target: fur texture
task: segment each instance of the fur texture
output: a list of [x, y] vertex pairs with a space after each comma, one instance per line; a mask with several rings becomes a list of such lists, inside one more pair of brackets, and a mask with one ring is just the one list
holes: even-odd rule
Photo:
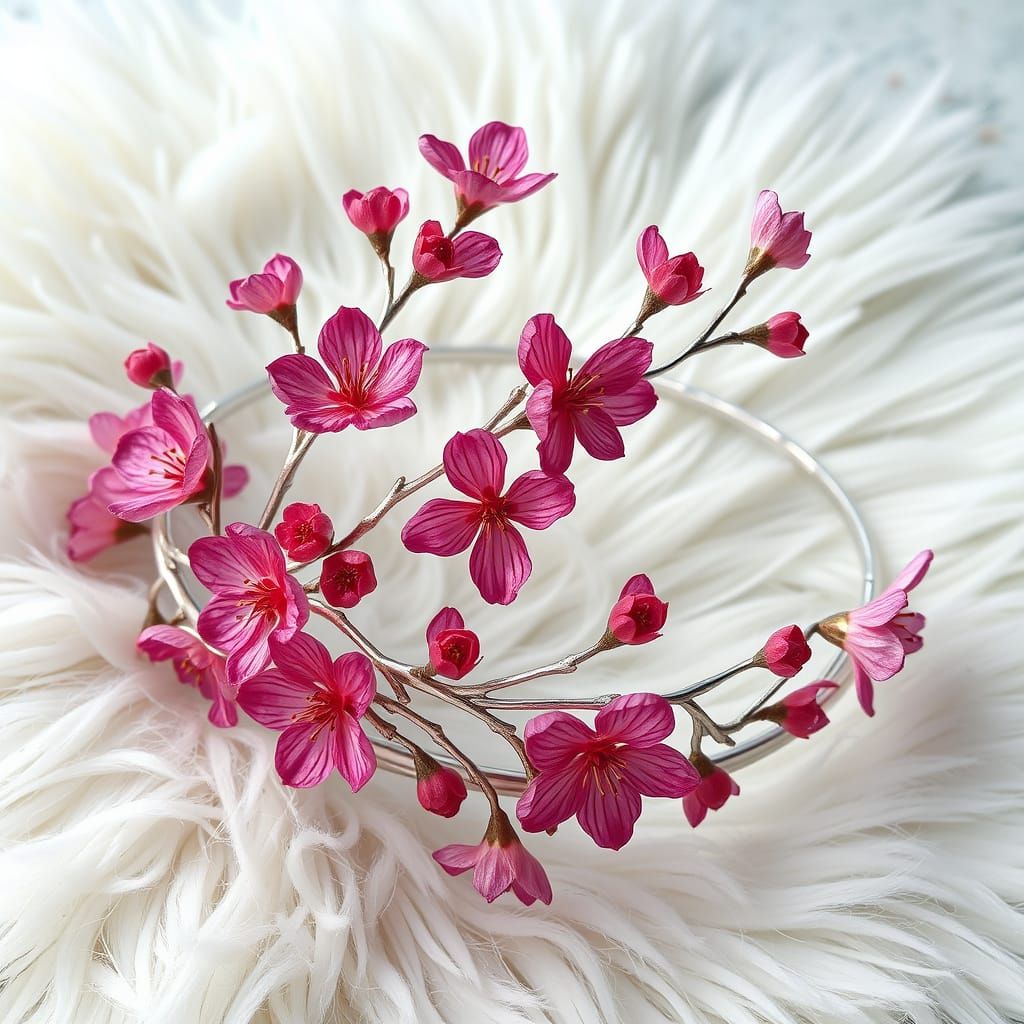
[[[50, 2], [40, 23], [4, 25], [0, 119], [0, 327], [4, 440], [0, 524], [0, 1018], [6, 1023], [576, 1022], [997, 1024], [1024, 1017], [1024, 874], [1022, 604], [1020, 194], [974, 192], [970, 115], [937, 111], [937, 88], [909, 103], [857, 78], [853, 67], [739, 64], [706, 9], [665, 2], [462, 5], [254, 3], [237, 19], [186, 5], [111, 1], [102, 11]], [[925, 651], [880, 692], [873, 722], [844, 698], [827, 732], [741, 775], [743, 795], [693, 833], [675, 804], [648, 806], [637, 840], [618, 856], [593, 848], [572, 825], [530, 843], [548, 866], [557, 894], [550, 909], [483, 904], [468, 884], [437, 872], [430, 849], [479, 837], [480, 809], [441, 822], [419, 812], [409, 782], [380, 775], [355, 798], [338, 778], [309, 793], [283, 790], [272, 769], [273, 735], [246, 723], [226, 733], [209, 726], [197, 695], [134, 656], [149, 552], [139, 541], [82, 570], [63, 557], [64, 510], [99, 460], [84, 428], [88, 413], [140, 400], [119, 370], [125, 352], [150, 338], [182, 357], [201, 401], [257, 376], [284, 343], [273, 323], [225, 308], [226, 283], [283, 250], [307, 270], [300, 320], [308, 341], [336, 305], [380, 302], [377, 268], [338, 204], [346, 188], [405, 184], [415, 205], [395, 244], [404, 253], [420, 220], [451, 211], [447, 186], [415, 152], [422, 130], [459, 141], [492, 116], [528, 127], [532, 169], [561, 172], [543, 194], [484, 220], [506, 254], [492, 280], [439, 286], [417, 296], [391, 332], [435, 344], [513, 346], [528, 314], [551, 309], [585, 353], [627, 325], [643, 290], [631, 247], [640, 229], [657, 220], [674, 252], [694, 248], [708, 268], [709, 297], [653, 320], [649, 336], [665, 354], [702, 324], [742, 267], [752, 197], [765, 185], [808, 214], [814, 258], [803, 272], [774, 272], [757, 284], [733, 324], [796, 308], [811, 328], [808, 357], [784, 365], [763, 353], [727, 350], [690, 364], [695, 382], [748, 405], [820, 452], [862, 505], [893, 569], [926, 544], [938, 555], [917, 603], [930, 617]], [[398, 514], [368, 544], [385, 587], [357, 611], [369, 634], [413, 658], [430, 615], [445, 601], [461, 606], [494, 668], [558, 653], [594, 634], [625, 577], [646, 570], [673, 602], [670, 635], [651, 647], [600, 660], [570, 682], [579, 693], [662, 687], [736, 660], [778, 624], [842, 608], [857, 591], [851, 555], [819, 496], [743, 438], [668, 403], [626, 437], [634, 458], [612, 466], [578, 463], [579, 512], [534, 541], [535, 577], [509, 612], [474, 601], [463, 565], [400, 552]], [[467, 369], [427, 358], [417, 418], [398, 428], [321, 445], [294, 491], [353, 521], [401, 474], [432, 465], [443, 439], [493, 409], [516, 376], [501, 364]], [[236, 514], [251, 517], [285, 447], [284, 421], [272, 400], [238, 416], [224, 432], [255, 477]], [[524, 437], [514, 449], [524, 467], [533, 454]]]

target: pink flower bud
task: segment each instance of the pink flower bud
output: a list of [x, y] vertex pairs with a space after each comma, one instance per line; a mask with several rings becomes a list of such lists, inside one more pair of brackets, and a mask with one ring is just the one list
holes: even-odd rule
[[427, 627], [426, 633], [430, 662], [439, 675], [456, 680], [461, 679], [473, 669], [479, 660], [480, 652], [480, 641], [475, 633], [465, 628], [462, 616], [455, 608], [443, 608]]
[[391, 190], [381, 186], [372, 189], [365, 194], [352, 189], [342, 197], [343, 207], [351, 223], [368, 237], [375, 250], [382, 258], [386, 258], [389, 251], [392, 235], [398, 224], [407, 216], [409, 208], [408, 192], [400, 188]]
[[729, 798], [740, 793], [740, 787], [726, 771], [718, 767], [703, 754], [697, 754], [690, 759], [700, 775], [700, 782], [694, 790], [683, 798], [683, 807], [685, 816], [692, 827], [696, 828], [705, 818], [708, 810], [716, 811], [722, 808]]
[[351, 608], [358, 604], [362, 598], [376, 589], [377, 582], [370, 556], [364, 552], [352, 550], [344, 550], [330, 556], [324, 561], [320, 579], [320, 590], [325, 600], [334, 607]]
[[488, 275], [497, 267], [502, 255], [497, 243], [493, 238], [480, 232], [470, 231], [463, 232], [453, 239], [447, 238], [438, 221], [427, 221], [422, 226], [414, 244], [412, 261], [416, 272], [425, 282], [439, 283], [459, 278], [480, 278]]
[[767, 322], [739, 333], [739, 339], [755, 344], [781, 358], [796, 358], [804, 355], [804, 345], [808, 337], [808, 332], [800, 320], [800, 314], [790, 311], [773, 315]]
[[701, 287], [704, 271], [693, 252], [669, 258], [667, 246], [656, 226], [650, 225], [639, 237], [637, 243], [637, 259], [648, 283], [650, 294], [661, 307], [688, 303], [702, 294]]
[[162, 387], [173, 387], [173, 371], [170, 357], [166, 351], [150, 341], [145, 348], [132, 351], [125, 360], [124, 365], [129, 381], [141, 387], [155, 389]]
[[619, 643], [634, 645], [647, 643], [662, 635], [659, 631], [666, 621], [668, 605], [656, 596], [653, 585], [647, 576], [642, 574], [633, 576], [623, 587], [618, 602], [613, 606], [608, 621], [608, 631]]
[[805, 738], [825, 727], [830, 721], [818, 702], [819, 691], [836, 689], [838, 684], [824, 679], [799, 689], [788, 695], [781, 701], [764, 708], [753, 717], [774, 722], [795, 737]]
[[277, 540], [290, 558], [296, 561], [307, 562], [314, 560], [324, 553], [330, 545], [333, 537], [333, 525], [330, 517], [323, 513], [318, 504], [292, 503], [284, 509], [282, 520], [275, 528], [274, 532]]
[[295, 305], [303, 283], [302, 271], [298, 264], [287, 256], [277, 254], [265, 264], [262, 273], [254, 274], [246, 278], [232, 281], [229, 286], [231, 297], [226, 304], [233, 309], [248, 311], [269, 315], [288, 329], [293, 331], [295, 323]]
[[783, 213], [776, 193], [766, 189], [760, 193], [755, 208], [751, 231], [751, 247], [744, 273], [748, 279], [752, 279], [775, 267], [797, 269], [805, 265], [809, 257], [807, 250], [812, 234], [804, 228], [804, 212]]
[[429, 812], [448, 818], [456, 815], [467, 795], [467, 789], [464, 781], [457, 772], [441, 765], [433, 758], [419, 750], [415, 756], [415, 762], [417, 774], [417, 797], [422, 806]]
[[763, 647], [754, 658], [755, 664], [768, 669], [777, 675], [788, 678], [796, 675], [811, 656], [811, 651], [802, 631], [796, 624], [778, 629], [770, 636]]

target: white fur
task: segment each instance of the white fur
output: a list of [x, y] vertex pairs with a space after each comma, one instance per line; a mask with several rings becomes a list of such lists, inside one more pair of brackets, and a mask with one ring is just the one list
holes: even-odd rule
[[[1024, 1014], [1024, 875], [1022, 610], [1020, 194], [974, 194], [968, 186], [979, 161], [968, 114], [937, 111], [938, 86], [912, 103], [863, 81], [852, 66], [750, 65], [717, 34], [710, 10], [675, 4], [251, 4], [240, 21], [179, 5], [122, 1], [99, 11], [50, 2], [39, 25], [5, 24], [0, 113], [0, 325], [4, 427], [0, 595], [0, 1021], [14, 1022], [578, 1022], [998, 1024]], [[338, 778], [309, 793], [283, 790], [272, 769], [273, 736], [248, 724], [224, 732], [207, 725], [199, 698], [132, 650], [144, 606], [145, 544], [133, 544], [82, 570], [63, 558], [64, 510], [99, 460], [83, 425], [89, 412], [139, 401], [118, 368], [127, 350], [149, 337], [188, 361], [188, 384], [205, 400], [255, 376], [283, 344], [274, 324], [224, 308], [225, 285], [280, 249], [299, 259], [308, 275], [300, 314], [307, 339], [338, 303], [378, 306], [377, 269], [337, 203], [345, 188], [406, 184], [415, 206], [395, 245], [404, 254], [420, 220], [451, 210], [447, 186], [415, 152], [422, 130], [459, 141], [493, 116], [528, 127], [532, 169], [561, 172], [540, 196], [486, 218], [506, 255], [493, 279], [435, 287], [416, 297], [395, 328], [433, 344], [513, 344], [528, 314], [552, 309], [584, 352], [626, 327], [642, 292], [631, 246], [642, 227], [658, 221], [674, 253], [693, 247], [707, 266], [712, 295], [650, 324], [659, 352], [670, 353], [727, 294], [744, 258], [747, 220], [756, 190], [771, 185], [814, 229], [813, 259], [802, 273], [774, 272], [753, 287], [737, 326], [792, 307], [811, 325], [810, 355], [794, 364], [731, 349], [694, 363], [691, 378], [760, 412], [820, 452], [861, 503], [893, 570], [923, 545], [936, 548], [936, 565], [916, 602], [930, 617], [925, 651], [880, 692], [874, 721], [845, 699], [826, 733], [742, 775], [743, 795], [693, 833], [674, 802], [648, 806], [636, 841], [618, 855], [594, 849], [572, 825], [529, 843], [548, 865], [557, 895], [550, 909], [484, 904], [466, 881], [439, 874], [429, 850], [480, 835], [479, 807], [445, 823], [419, 812], [408, 782], [380, 775], [355, 798]], [[856, 590], [852, 556], [820, 498], [739, 436], [665, 407], [626, 436], [633, 459], [611, 466], [579, 463], [579, 513], [532, 541], [536, 575], [512, 610], [486, 609], [465, 582], [465, 564], [403, 554], [397, 515], [368, 540], [383, 583], [358, 620], [396, 653], [417, 656], [425, 622], [444, 599], [459, 604], [481, 633], [490, 664], [515, 666], [587, 640], [628, 574], [647, 570], [673, 600], [672, 629], [660, 644], [606, 658], [570, 681], [577, 693], [665, 686], [737, 659], [774, 626], [840, 608]], [[295, 494], [325, 502], [342, 522], [358, 517], [397, 473], [426, 469], [451, 430], [475, 423], [514, 381], [514, 373], [427, 363], [418, 418], [394, 430], [333, 439], [316, 450]], [[232, 454], [253, 464], [255, 483], [236, 514], [252, 516], [285, 442], [279, 410], [271, 400], [226, 428]], [[516, 465], [530, 462], [525, 437], [513, 444]]]

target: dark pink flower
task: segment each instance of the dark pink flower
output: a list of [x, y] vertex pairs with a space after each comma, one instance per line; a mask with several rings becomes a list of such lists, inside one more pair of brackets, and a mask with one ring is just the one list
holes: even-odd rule
[[131, 382], [141, 387], [155, 389], [162, 387], [173, 387], [172, 363], [168, 354], [165, 350], [149, 341], [146, 348], [134, 350], [129, 354], [124, 363], [127, 376]]
[[426, 634], [430, 662], [437, 674], [457, 681], [470, 672], [480, 660], [480, 643], [476, 633], [466, 629], [462, 615], [455, 608], [445, 607], [435, 616], [427, 627]]
[[608, 630], [620, 643], [634, 645], [647, 643], [661, 636], [660, 631], [667, 618], [668, 604], [657, 597], [652, 583], [648, 576], [639, 574], [632, 577], [623, 587], [618, 600], [612, 609], [608, 621]]
[[528, 158], [527, 140], [524, 129], [496, 121], [485, 125], [474, 133], [469, 143], [469, 169], [457, 147], [428, 134], [420, 137], [419, 148], [426, 160], [444, 176], [453, 182], [461, 220], [463, 224], [498, 204], [516, 202], [536, 192], [556, 177], [554, 173], [517, 176], [525, 166]]
[[466, 783], [457, 772], [440, 764], [433, 758], [419, 750], [414, 756], [417, 775], [417, 798], [425, 810], [443, 817], [453, 817], [459, 810], [467, 795]]
[[788, 695], [782, 700], [764, 708], [753, 716], [758, 719], [775, 722], [792, 735], [801, 738], [805, 738], [825, 727], [830, 721], [818, 701], [818, 696], [821, 691], [835, 690], [838, 685], [828, 680], [821, 680], [799, 689]]
[[698, 786], [683, 799], [683, 810], [690, 825], [695, 828], [705, 819], [708, 810], [718, 811], [726, 803], [729, 798], [740, 794], [740, 788], [733, 778], [723, 769], [719, 768], [702, 753], [693, 757], [693, 763], [700, 777]]
[[693, 252], [669, 258], [667, 246], [656, 225], [650, 225], [639, 237], [637, 243], [637, 258], [648, 284], [649, 293], [659, 307], [686, 304], [702, 294], [701, 287], [704, 271]]
[[517, 815], [525, 831], [548, 831], [574, 815], [583, 829], [603, 848], [619, 849], [628, 842], [641, 811], [641, 795], [678, 798], [688, 795], [698, 784], [698, 774], [687, 758], [673, 748], [661, 742], [673, 731], [675, 723], [671, 705], [662, 697], [646, 692], [617, 697], [597, 714], [593, 729], [567, 712], [557, 711], [540, 715], [527, 723], [524, 733], [527, 755], [539, 773], [529, 784], [517, 804]]
[[482, 842], [477, 845], [453, 844], [433, 852], [434, 859], [450, 875], [455, 876], [473, 868], [473, 885], [489, 904], [502, 894], [511, 890], [524, 905], [530, 906], [537, 900], [550, 905], [552, 894], [550, 883], [539, 861], [525, 849], [504, 813], [496, 810], [493, 814]]
[[808, 332], [801, 322], [799, 313], [789, 311], [777, 314], [764, 323], [741, 332], [739, 336], [742, 340], [758, 345], [780, 358], [796, 358], [804, 355], [804, 345], [808, 337]]
[[377, 765], [375, 752], [360, 723], [376, 692], [372, 663], [361, 653], [351, 653], [332, 660], [325, 646], [307, 633], [297, 632], [288, 639], [270, 637], [270, 649], [276, 667], [247, 680], [238, 693], [238, 703], [257, 722], [281, 732], [276, 748], [275, 765], [284, 784], [305, 789], [321, 783], [335, 767], [355, 793], [372, 777]]
[[426, 221], [421, 227], [414, 244], [412, 260], [416, 273], [428, 283], [440, 283], [459, 278], [480, 278], [488, 275], [497, 267], [502, 255], [496, 240], [483, 233], [472, 231], [463, 232], [452, 240], [446, 237], [438, 221]]
[[126, 488], [126, 496], [110, 504], [110, 511], [118, 517], [133, 522], [143, 521], [188, 501], [202, 492], [208, 483], [206, 476], [211, 457], [209, 437], [192, 401], [165, 388], [154, 391], [151, 401], [152, 424], [129, 431], [118, 440], [112, 463]]
[[653, 386], [642, 378], [652, 359], [652, 344], [640, 338], [621, 338], [603, 345], [573, 374], [569, 369], [572, 344], [550, 314], [532, 316], [523, 329], [518, 349], [519, 365], [534, 388], [525, 408], [530, 422], [540, 439], [539, 452], [541, 469], [548, 473], [563, 473], [572, 461], [575, 438], [594, 459], [609, 460], [624, 457], [625, 451], [619, 427], [634, 423], [652, 411], [658, 399]]
[[792, 625], [778, 629], [772, 633], [762, 648], [754, 658], [754, 663], [769, 670], [779, 676], [789, 678], [796, 675], [811, 656], [811, 650], [799, 626]]
[[319, 362], [309, 355], [292, 353], [278, 358], [267, 367], [274, 393], [286, 406], [286, 412], [295, 427], [317, 433], [341, 431], [350, 425], [362, 430], [398, 424], [416, 413], [416, 406], [408, 396], [418, 381], [426, 345], [412, 339], [397, 340], [384, 351], [380, 334], [367, 315], [357, 308], [341, 307], [324, 325], [318, 338], [318, 350], [333, 379]]
[[280, 547], [270, 534], [244, 523], [233, 523], [228, 526], [223, 536], [204, 537], [193, 542], [188, 552], [191, 567], [198, 580], [214, 594], [199, 616], [197, 627], [200, 636], [211, 645], [227, 653], [227, 671], [230, 682], [239, 683], [262, 670], [271, 662], [269, 639], [287, 640], [306, 623], [309, 614], [308, 601], [301, 585], [286, 572], [285, 559]]
[[319, 583], [321, 593], [328, 604], [336, 607], [351, 608], [358, 604], [362, 598], [375, 590], [377, 586], [377, 581], [370, 556], [364, 552], [353, 550], [344, 550], [331, 555], [324, 560]]
[[277, 253], [265, 265], [262, 272], [231, 282], [229, 286], [231, 297], [226, 304], [233, 309], [269, 315], [290, 330], [295, 327], [295, 305], [303, 283], [302, 271], [298, 264], [289, 257]]
[[804, 212], [783, 213], [776, 192], [764, 189], [759, 195], [755, 208], [751, 230], [751, 247], [744, 275], [749, 278], [756, 277], [774, 267], [797, 269], [805, 265], [809, 258], [807, 250], [812, 234], [804, 228]]
[[909, 600], [908, 595], [923, 579], [932, 561], [933, 551], [925, 549], [916, 556], [881, 595], [859, 609], [831, 616], [819, 623], [818, 630], [825, 639], [846, 651], [853, 665], [858, 699], [867, 715], [873, 715], [874, 683], [891, 678], [903, 668], [906, 655], [918, 651], [923, 643], [920, 633], [926, 623], [924, 615], [906, 610]]
[[381, 186], [372, 189], [364, 194], [356, 190], [349, 190], [342, 198], [344, 210], [352, 224], [367, 236], [376, 252], [383, 258], [387, 258], [393, 233], [398, 224], [405, 218], [409, 210], [408, 192], [401, 188], [391, 190]]
[[507, 456], [499, 440], [486, 430], [477, 429], [457, 434], [446, 444], [443, 455], [444, 472], [452, 486], [473, 500], [467, 502], [438, 498], [425, 503], [402, 530], [402, 539], [409, 551], [449, 556], [463, 552], [476, 540], [470, 558], [470, 575], [486, 602], [506, 605], [512, 602], [530, 575], [532, 566], [524, 541], [514, 523], [536, 530], [544, 530], [574, 509], [575, 497], [573, 486], [564, 476], [553, 476], [535, 471], [520, 475], [503, 494]]
[[108, 466], [96, 471], [90, 476], [88, 493], [71, 504], [68, 513], [70, 528], [67, 550], [71, 561], [82, 562], [90, 560], [112, 546], [149, 532], [147, 527], [115, 517], [109, 510], [109, 505], [124, 496], [124, 486], [115, 470]]
[[225, 659], [212, 651], [197, 637], [183, 629], [168, 625], [156, 625], [144, 629], [137, 639], [137, 646], [153, 661], [171, 660], [180, 682], [197, 687], [202, 695], [212, 702], [208, 717], [210, 722], [219, 727], [231, 727], [237, 723], [237, 685], [229, 683], [226, 672]]
[[307, 562], [315, 560], [327, 550], [333, 540], [333, 525], [330, 517], [323, 513], [318, 504], [297, 502], [288, 505], [283, 511], [282, 520], [275, 528], [274, 532], [277, 540], [290, 558], [299, 562]]

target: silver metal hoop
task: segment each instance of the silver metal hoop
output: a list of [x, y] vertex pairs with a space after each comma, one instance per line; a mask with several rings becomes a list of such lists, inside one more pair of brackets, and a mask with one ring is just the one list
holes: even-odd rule
[[[876, 553], [869, 532], [855, 503], [819, 460], [785, 433], [739, 406], [706, 391], [670, 379], [656, 378], [653, 382], [660, 393], [678, 403], [696, 406], [744, 430], [764, 445], [782, 452], [790, 462], [823, 490], [837, 510], [851, 538], [860, 561], [863, 586], [855, 604], [865, 603], [875, 596]], [[182, 556], [173, 539], [169, 512], [155, 520], [153, 528], [154, 549], [158, 569], [169, 590], [193, 626], [200, 606], [181, 574]], [[794, 737], [776, 725], [751, 738], [712, 756], [713, 761], [731, 771], [743, 768], [780, 749]], [[209, 404], [200, 412], [205, 422], [219, 421], [270, 394], [268, 379], [261, 378]], [[473, 347], [459, 348], [432, 346], [431, 361], [509, 362], [510, 351], [496, 347]], [[416, 776], [412, 755], [405, 748], [377, 737], [373, 741], [381, 767], [401, 775]], [[518, 796], [526, 786], [522, 772], [480, 766], [484, 774], [500, 794]], [[823, 704], [833, 701], [846, 689], [852, 675], [846, 654], [839, 652], [824, 670], [824, 675], [841, 685], [821, 698]], [[436, 754], [438, 760], [461, 772], [461, 765], [445, 755]], [[696, 695], [697, 690], [676, 691], [670, 696]]]

